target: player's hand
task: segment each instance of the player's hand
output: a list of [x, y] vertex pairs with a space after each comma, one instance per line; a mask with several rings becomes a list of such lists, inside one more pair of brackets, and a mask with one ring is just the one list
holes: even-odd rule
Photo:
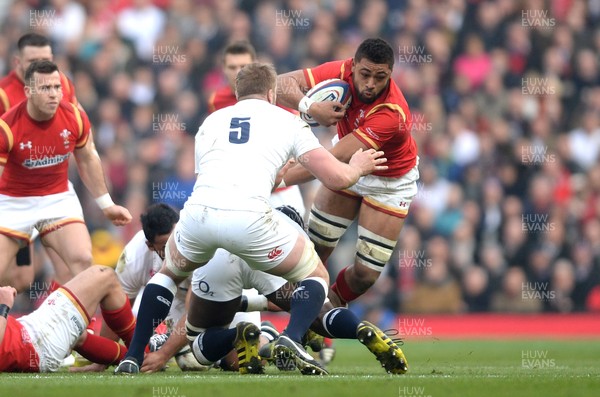
[[95, 363], [93, 363], [88, 365], [80, 367], [69, 367], [69, 372], [101, 372], [105, 371], [108, 367], [107, 365]]
[[149, 373], [162, 371], [165, 367], [170, 357], [164, 356], [159, 350], [154, 352], [150, 352], [145, 354], [143, 364], [141, 368], [141, 372], [149, 372]]
[[3, 286], [5, 287], [0, 287], [0, 304], [4, 304], [8, 306], [9, 309], [13, 307], [15, 298], [17, 293], [16, 289], [10, 286]]
[[387, 161], [386, 157], [382, 157], [385, 153], [382, 151], [377, 151], [372, 148], [365, 150], [361, 148], [354, 153], [349, 162], [350, 165], [359, 170], [362, 176], [369, 174], [375, 171], [380, 171], [387, 170], [389, 166], [381, 165]]
[[275, 191], [281, 182], [283, 178], [286, 173], [296, 162], [294, 159], [290, 159], [279, 171], [276, 176], [275, 182], [274, 184], [273, 191]]
[[308, 114], [314, 118], [320, 125], [325, 126], [330, 126], [335, 124], [343, 118], [345, 114], [345, 109], [342, 103], [335, 101], [324, 101], [322, 102], [316, 102], [312, 104], [308, 110]]
[[113, 205], [108, 207], [103, 210], [104, 215], [116, 226], [123, 226], [131, 222], [132, 217], [129, 211], [125, 208], [121, 206], [117, 205]]

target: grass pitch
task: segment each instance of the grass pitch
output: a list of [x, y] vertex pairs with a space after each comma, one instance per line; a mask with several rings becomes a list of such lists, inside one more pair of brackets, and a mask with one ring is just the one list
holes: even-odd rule
[[324, 377], [301, 376], [299, 372], [281, 373], [273, 367], [267, 368], [267, 375], [247, 376], [213, 370], [201, 373], [183, 373], [173, 367], [164, 373], [128, 377], [114, 376], [109, 371], [99, 374], [72, 374], [65, 372], [50, 374], [0, 374], [0, 396], [21, 397], [33, 396], [54, 397], [96, 396], [183, 397], [207, 396], [268, 397], [316, 396], [373, 397], [434, 397], [457, 396], [463, 397], [504, 396], [516, 397], [523, 396], [597, 396], [600, 391], [600, 340], [585, 341], [456, 341], [425, 340], [421, 341], [407, 341], [403, 348], [409, 362], [409, 373], [399, 376], [387, 375], [366, 348], [356, 341], [336, 341], [337, 356], [329, 368], [331, 375]]

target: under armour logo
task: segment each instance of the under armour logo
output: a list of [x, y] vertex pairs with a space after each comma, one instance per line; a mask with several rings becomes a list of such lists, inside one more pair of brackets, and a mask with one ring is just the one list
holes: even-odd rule
[[27, 143], [20, 142], [19, 146], [21, 150], [24, 150], [25, 148], [32, 149], [32, 143], [31, 141], [27, 141]]

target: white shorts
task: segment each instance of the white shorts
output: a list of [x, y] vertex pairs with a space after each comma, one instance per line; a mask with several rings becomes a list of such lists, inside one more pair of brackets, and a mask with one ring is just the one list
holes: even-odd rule
[[24, 326], [39, 357], [39, 366], [40, 372], [54, 372], [58, 370], [64, 358], [69, 355], [76, 342], [85, 330], [89, 323], [89, 317], [82, 305], [78, 302], [77, 298], [62, 286], [56, 291], [50, 294], [38, 309], [28, 315], [21, 317], [17, 320]]
[[417, 180], [419, 179], [418, 160], [417, 165], [400, 178], [389, 178], [371, 175], [362, 176], [357, 183], [349, 188], [338, 193], [354, 197], [360, 196], [365, 204], [379, 211], [401, 218], [405, 218], [408, 214], [409, 207], [412, 201], [417, 194]]
[[[179, 221], [174, 230], [174, 235], [177, 248], [180, 253], [191, 262], [206, 263], [212, 258], [218, 248], [222, 248], [242, 258], [252, 269], [266, 271], [279, 265], [289, 254], [295, 245], [300, 232], [292, 225], [287, 217], [274, 209], [270, 208], [263, 212], [239, 210], [218, 209], [197, 204], [188, 203], [181, 212]], [[191, 271], [195, 269], [179, 269], [183, 271]]]
[[0, 233], [16, 239], [23, 245], [30, 243], [35, 236], [33, 230], [38, 230], [41, 237], [50, 232], [70, 223], [84, 223], [83, 212], [78, 197], [69, 183], [69, 190], [65, 192], [44, 196], [14, 197], [0, 194], [0, 212], [11, 215], [0, 217]]
[[194, 271], [191, 284], [193, 293], [200, 298], [212, 301], [221, 302], [225, 302], [230, 301], [242, 295], [244, 289], [249, 289], [254, 288], [261, 294], [266, 296], [274, 292], [288, 282], [284, 278], [253, 270], [243, 261], [238, 257], [220, 248], [208, 263]]
[[285, 205], [291, 206], [296, 209], [302, 218], [304, 219], [306, 210], [304, 203], [304, 200], [299, 187], [297, 185], [293, 185], [282, 189], [278, 189], [272, 193], [270, 197], [270, 202], [274, 209], [275, 208]]

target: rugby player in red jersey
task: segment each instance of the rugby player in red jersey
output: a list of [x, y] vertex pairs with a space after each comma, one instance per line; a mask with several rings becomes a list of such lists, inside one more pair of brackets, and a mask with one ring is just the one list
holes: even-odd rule
[[[18, 52], [13, 58], [13, 70], [6, 76], [0, 79], [0, 116], [8, 111], [8, 110], [26, 99], [24, 76], [27, 69], [32, 62], [43, 60], [53, 61], [53, 55], [49, 39], [42, 35], [35, 33], [29, 33], [22, 36], [17, 43]], [[73, 84], [64, 73], [59, 72], [62, 88], [64, 100], [77, 105], [77, 101]]]
[[128, 349], [114, 341], [89, 333], [85, 331], [90, 319], [90, 313], [94, 313], [99, 305], [106, 323], [127, 345], [132, 338], [135, 322], [128, 299], [121, 287], [113, 269], [103, 266], [92, 266], [76, 276], [62, 287], [50, 294], [41, 306], [31, 314], [16, 319], [8, 314], [14, 303], [16, 289], [8, 286], [0, 287], [0, 372], [53, 372], [58, 370], [62, 361], [73, 349], [91, 361], [108, 365], [121, 361]]
[[56, 251], [73, 273], [77, 274], [92, 264], [91, 241], [77, 196], [68, 182], [68, 159], [73, 153], [82, 180], [108, 219], [118, 226], [125, 225], [132, 220], [128, 210], [113, 203], [108, 192], [99, 157], [94, 147], [89, 119], [86, 114], [75, 105], [63, 100], [61, 77], [57, 67], [52, 61], [34, 61], [28, 68], [25, 75], [27, 100], [14, 107], [0, 118], [0, 211], [3, 215], [0, 219], [0, 276], [4, 273], [20, 247], [30, 243], [34, 228], [38, 231], [43, 243]]
[[[30, 64], [35, 61], [44, 60], [53, 61], [53, 56], [50, 39], [37, 33], [27, 33], [20, 37], [17, 43], [17, 52], [13, 58], [13, 70], [6, 76], [0, 79], [0, 116], [26, 99], [24, 79], [25, 72]], [[28, 288], [34, 280], [34, 270], [31, 264], [32, 245], [20, 249], [16, 256], [16, 264], [21, 267], [9, 269], [10, 274], [7, 278], [10, 284], [16, 287], [18, 291]], [[46, 249], [55, 270], [54, 280], [62, 284], [73, 276], [60, 257], [51, 249]], [[63, 92], [63, 98], [69, 102], [79, 106], [73, 84], [62, 71], [60, 75]], [[53, 289], [59, 285], [53, 281], [51, 288]]]
[[[337, 142], [330, 152], [340, 160], [346, 162], [358, 148], [381, 150], [387, 159], [388, 169], [362, 177], [354, 186], [342, 191], [335, 191], [320, 186], [309, 218], [309, 234], [321, 258], [325, 262], [352, 221], [358, 217], [358, 234], [355, 262], [340, 272], [331, 288], [340, 299], [339, 305], [343, 305], [362, 295], [376, 280], [390, 258], [407, 215], [411, 201], [417, 195], [418, 160], [416, 143], [411, 135], [412, 124], [410, 111], [401, 90], [391, 78], [395, 55], [389, 44], [380, 38], [363, 40], [353, 58], [325, 63], [317, 67], [294, 71], [278, 76], [278, 87], [286, 87], [285, 92], [278, 92], [277, 98], [278, 104], [293, 107], [310, 115], [323, 125], [337, 124]], [[303, 94], [319, 82], [337, 77], [349, 83], [353, 100], [348, 109], [344, 110], [340, 102], [314, 102]], [[314, 178], [301, 167], [292, 167], [283, 178], [286, 185], [304, 182]]]
[[[223, 52], [223, 73], [225, 74], [228, 84], [216, 90], [209, 99], [208, 104], [210, 113], [228, 106], [234, 105], [237, 101], [235, 93], [235, 79], [239, 71], [245, 66], [256, 61], [256, 53], [254, 47], [249, 43], [245, 41], [238, 41], [228, 45]], [[304, 217], [306, 211], [302, 194], [298, 186], [287, 186], [275, 189], [271, 195], [270, 200], [271, 204], [275, 207], [286, 205], [291, 205]], [[295, 114], [296, 112], [288, 107], [279, 106]]]

